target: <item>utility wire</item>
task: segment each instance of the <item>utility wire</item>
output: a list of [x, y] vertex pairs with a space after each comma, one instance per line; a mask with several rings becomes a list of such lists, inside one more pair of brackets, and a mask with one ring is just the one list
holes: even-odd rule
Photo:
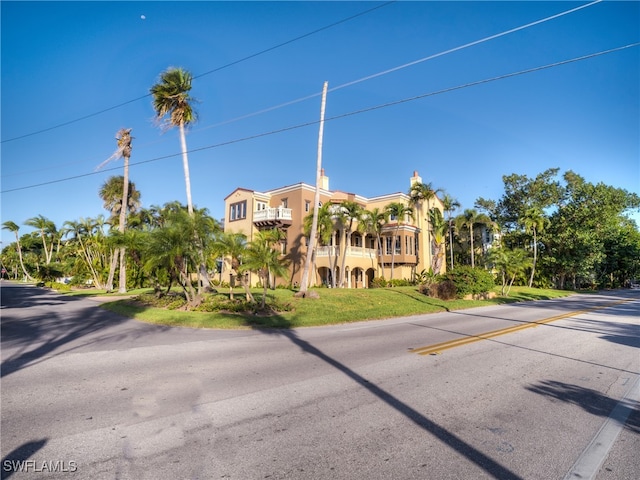
[[[498, 38], [502, 37], [521, 30], [555, 19], [594, 5], [604, 0], [594, 0], [592, 2], [520, 26], [477, 40], [434, 54], [373, 74], [339, 85], [329, 89], [327, 93], [335, 91], [375, 78], [430, 60], [458, 51]], [[270, 107], [217, 123], [209, 126], [203, 127], [193, 130], [196, 132], [225, 125], [256, 116], [317, 97], [322, 93], [314, 93], [309, 95], [292, 100]]]
[[[299, 36], [247, 56], [203, 73], [193, 76], [194, 80], [230, 67], [300, 40], [333, 27], [357, 18], [394, 3], [399, 0], [391, 0], [373, 7], [369, 9]], [[149, 93], [138, 97], [78, 118], [36, 131], [0, 141], [0, 143], [5, 143], [33, 136], [85, 120], [119, 108], [146, 98], [150, 97], [152, 93]]]
[[[462, 89], [492, 82], [539, 71], [585, 60], [639, 46], [640, 42], [631, 44], [548, 64], [493, 77], [418, 95], [338, 115], [325, 119], [325, 121], [331, 121], [413, 101]], [[188, 153], [193, 153], [256, 139], [318, 124], [320, 120], [314, 120], [308, 122], [223, 142], [216, 144], [189, 150]], [[26, 186], [0, 191], [0, 193], [6, 193], [28, 189], [95, 175], [114, 170], [120, 170], [122, 167], [113, 167], [97, 172], [92, 172]], [[135, 166], [155, 162], [166, 159], [180, 156], [181, 152], [136, 162], [131, 162], [129, 166]]]
[[[331, 88], [329, 92], [335, 91], [352, 85], [390, 73], [451, 53], [473, 46], [540, 24], [601, 2], [603, 0], [596, 0], [589, 3], [515, 28], [496, 34], [441, 52], [380, 72], [357, 79]], [[398, 0], [394, 0], [377, 6], [329, 25], [264, 50], [205, 73], [198, 75], [196, 78], [215, 72], [275, 49], [334, 26], [388, 5]], [[209, 129], [218, 127], [256, 116], [317, 97], [321, 93], [315, 93], [292, 100], [247, 114], [207, 126], [193, 129], [192, 132], [199, 132]], [[82, 120], [136, 101], [149, 96], [149, 94], [144, 96], [77, 119], [44, 130], [2, 141], [2, 143], [41, 133]], [[34, 172], [30, 171], [19, 174]]]

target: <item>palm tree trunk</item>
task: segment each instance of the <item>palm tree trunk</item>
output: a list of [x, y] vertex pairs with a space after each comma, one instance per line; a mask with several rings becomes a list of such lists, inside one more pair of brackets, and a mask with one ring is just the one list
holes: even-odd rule
[[345, 234], [340, 237], [344, 240], [342, 243], [342, 255], [340, 275], [339, 288], [344, 288], [346, 262], [348, 244], [347, 243], [347, 232], [342, 232]]
[[331, 246], [329, 254], [329, 258], [331, 273], [331, 287], [336, 289], [336, 280], [335, 269], [337, 261], [335, 254], [336, 238], [336, 234], [334, 229], [332, 235], [331, 242]]
[[534, 255], [531, 273], [529, 281], [529, 288], [531, 288], [533, 283], [537, 257], [537, 240], [536, 231], [534, 227], [533, 232], [533, 241]]
[[314, 196], [314, 201], [312, 225], [310, 235], [310, 239], [305, 260], [305, 264], [302, 276], [300, 288], [300, 292], [303, 296], [307, 292], [309, 275], [311, 264], [311, 258], [315, 249], [315, 244], [317, 241], [318, 207], [320, 200], [320, 191], [322, 156], [323, 135], [326, 98], [328, 83], [325, 81], [323, 86], [319, 132], [317, 152], [316, 177], [316, 186]]
[[193, 206], [192, 202], [191, 189], [188, 158], [184, 125], [182, 120], [179, 125], [179, 133], [181, 145], [185, 182], [187, 202], [188, 212], [191, 215], [193, 215]]
[[113, 282], [115, 274], [115, 270], [118, 263], [119, 249], [113, 249], [111, 252], [110, 266], [108, 278], [105, 287], [106, 291], [109, 292], [113, 290]]
[[[126, 220], [128, 204], [129, 184], [129, 158], [127, 154], [123, 155], [124, 165], [123, 192], [119, 223], [119, 231], [124, 235], [126, 228]], [[125, 251], [125, 247], [120, 247], [120, 260], [119, 283], [119, 293], [126, 293], [126, 270]]]
[[27, 271], [24, 264], [23, 259], [19, 238], [17, 231], [15, 232], [16, 236], [16, 243], [20, 264], [22, 269], [25, 276], [28, 280], [33, 281], [34, 279]]
[[391, 248], [392, 246], [391, 257], [391, 265], [390, 280], [394, 280], [394, 274], [395, 254], [395, 248], [396, 236], [395, 233], [392, 237], [392, 243]]
[[451, 219], [449, 219], [449, 241], [450, 253], [451, 267], [453, 270], [454, 266], [453, 247], [452, 232], [452, 228]]
[[119, 257], [120, 261], [119, 268], [119, 293], [126, 293], [126, 266], [125, 247], [121, 247], [119, 250]]
[[473, 225], [469, 225], [470, 235], [470, 243], [471, 263], [471, 267], [474, 268], [474, 245], [473, 241], [474, 237], [473, 232]]

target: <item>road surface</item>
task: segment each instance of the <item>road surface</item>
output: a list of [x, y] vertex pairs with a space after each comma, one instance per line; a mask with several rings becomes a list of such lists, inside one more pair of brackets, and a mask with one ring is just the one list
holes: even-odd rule
[[640, 292], [630, 290], [552, 300], [326, 327], [297, 329], [218, 331], [154, 326], [127, 319], [100, 308], [95, 300], [64, 297], [41, 288], [2, 282], [2, 478], [170, 479], [560, 479], [637, 480], [640, 476], [640, 385]]

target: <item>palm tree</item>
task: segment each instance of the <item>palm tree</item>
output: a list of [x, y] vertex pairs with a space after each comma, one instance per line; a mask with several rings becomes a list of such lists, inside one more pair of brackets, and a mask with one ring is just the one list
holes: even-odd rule
[[546, 218], [541, 210], [537, 208], [529, 208], [525, 213], [522, 219], [522, 223], [526, 231], [532, 233], [533, 237], [533, 259], [531, 272], [528, 285], [531, 289], [533, 282], [537, 260], [537, 234], [543, 232], [545, 228], [549, 225], [549, 220]]
[[28, 273], [24, 265], [19, 235], [19, 226], [15, 222], [11, 221], [5, 221], [2, 225], [3, 229], [10, 231], [14, 233], [16, 238], [16, 248], [18, 255], [20, 264], [25, 277], [32, 281], [34, 280], [32, 276]]
[[359, 204], [353, 201], [345, 200], [339, 204], [338, 214], [344, 227], [344, 248], [342, 252], [342, 259], [341, 266], [339, 287], [344, 289], [345, 277], [345, 271], [347, 251], [351, 244], [351, 235], [352, 237], [354, 223], [359, 222], [364, 208]]
[[[126, 166], [124, 176], [112, 176], [103, 184], [99, 192], [99, 195], [103, 201], [103, 205], [105, 209], [109, 210], [111, 215], [110, 222], [118, 225], [118, 230], [123, 236], [125, 232], [127, 213], [133, 213], [140, 207], [140, 193], [133, 182], [124, 179], [128, 177], [128, 157], [124, 157]], [[118, 263], [118, 257], [120, 261], [119, 292], [123, 293], [126, 292], [125, 246], [119, 246], [112, 251], [109, 276], [107, 281], [106, 288], [109, 291], [113, 289], [113, 279], [116, 267]], [[128, 147], [125, 142], [121, 149], [121, 155], [130, 155], [130, 143]], [[118, 144], [122, 143], [119, 139]]]
[[501, 278], [501, 295], [507, 297], [517, 275], [522, 274], [530, 265], [530, 260], [525, 250], [519, 249], [508, 250], [502, 247], [492, 249], [489, 254], [489, 260], [493, 265], [494, 269], [497, 270]]
[[[129, 164], [132, 148], [132, 142], [131, 129], [122, 128], [116, 133], [117, 147], [116, 151], [97, 168], [99, 169], [110, 161], [123, 158], [124, 162], [124, 174], [122, 182], [121, 197], [121, 201], [120, 205], [129, 205]], [[122, 247], [117, 250], [116, 256], [119, 255], [120, 259], [119, 288], [120, 293], [126, 293], [126, 274], [125, 247]], [[119, 232], [124, 235], [126, 227], [127, 212], [127, 208], [120, 208], [119, 225]]]
[[[217, 256], [230, 257], [231, 263], [231, 269], [235, 271], [238, 279], [245, 291], [247, 301], [255, 302], [255, 301], [244, 279], [244, 274], [243, 259], [247, 252], [247, 236], [241, 233], [229, 232], [222, 232], [218, 237], [211, 247]], [[233, 291], [230, 285], [230, 298], [233, 299]]]
[[388, 215], [387, 211], [378, 209], [377, 207], [369, 211], [365, 211], [362, 217], [364, 229], [368, 233], [373, 233], [376, 237], [376, 246], [377, 266], [382, 266], [381, 271], [382, 277], [384, 280], [384, 268], [382, 265], [382, 244], [381, 239], [383, 227], [388, 221]]
[[274, 247], [281, 241], [281, 233], [278, 229], [258, 231], [254, 240], [249, 244], [244, 257], [244, 268], [253, 271], [257, 273], [263, 285], [263, 294], [260, 307], [264, 310], [266, 301], [268, 284], [272, 274], [277, 277], [286, 275], [287, 269], [284, 263], [280, 257], [280, 251]]
[[[38, 215], [29, 219], [24, 222], [25, 225], [30, 226], [37, 229], [42, 240], [45, 257], [46, 266], [50, 264], [52, 259], [54, 246], [59, 239], [60, 236], [54, 223], [42, 215]], [[49, 240], [49, 247], [47, 244], [47, 237]]]
[[447, 214], [448, 229], [449, 241], [450, 253], [451, 269], [454, 265], [453, 248], [453, 238], [452, 233], [453, 227], [452, 214], [455, 210], [461, 206], [457, 199], [453, 198], [450, 194], [445, 193], [442, 199], [443, 209]]
[[[314, 197], [314, 207], [318, 206], [320, 202], [320, 194], [322, 171], [322, 151], [326, 100], [328, 85], [326, 80], [323, 86], [321, 106], [319, 131], [317, 151], [316, 172], [316, 181]], [[301, 281], [300, 290], [297, 295], [305, 298], [309, 281], [309, 273], [311, 269], [312, 259], [315, 250], [318, 224], [318, 209], [314, 208], [311, 228], [309, 236], [309, 243], [307, 250]]]
[[145, 269], [150, 272], [156, 272], [159, 268], [167, 271], [171, 279], [177, 279], [190, 306], [197, 306], [202, 300], [201, 296], [195, 292], [191, 280], [191, 274], [198, 265], [198, 256], [193, 239], [193, 229], [191, 225], [191, 217], [182, 212], [178, 212], [167, 223], [164, 227], [158, 228], [148, 233], [145, 245]]
[[[431, 248], [430, 230], [428, 214], [431, 208], [430, 205], [430, 201], [437, 197], [437, 193], [441, 191], [441, 189], [434, 189], [431, 183], [416, 182], [411, 186], [409, 191], [410, 205], [415, 206], [419, 210], [418, 215], [418, 227], [422, 228], [421, 223], [424, 210], [423, 205], [426, 201], [426, 207], [427, 217], [424, 218], [427, 222], [427, 225], [425, 229], [427, 234], [427, 244], [429, 249]], [[427, 252], [431, 263], [431, 252]]]
[[[329, 259], [332, 278], [335, 273], [335, 257], [332, 253], [333, 241], [335, 238], [334, 232], [335, 232], [333, 219], [333, 215], [330, 209], [331, 203], [324, 203], [318, 210], [316, 221], [316, 239], [312, 253], [312, 264], [310, 268], [310, 272], [315, 272], [315, 264], [318, 245], [329, 245]], [[310, 237], [314, 218], [315, 210], [304, 217], [303, 224], [303, 229], [305, 236]], [[315, 273], [311, 276], [311, 283], [315, 277]]]
[[150, 91], [153, 96], [153, 106], [156, 113], [157, 121], [162, 122], [165, 128], [178, 127], [181, 145], [188, 210], [189, 214], [193, 214], [193, 209], [185, 132], [185, 127], [196, 121], [197, 116], [191, 104], [194, 100], [188, 93], [191, 89], [192, 77], [191, 73], [181, 68], [170, 67], [160, 75], [160, 81], [151, 87]]
[[441, 273], [442, 266], [445, 255], [444, 249], [446, 238], [446, 233], [448, 225], [444, 219], [440, 210], [436, 208], [432, 208], [429, 212], [429, 219], [431, 227], [433, 250], [434, 254], [432, 258], [431, 267], [432, 272], [437, 275]]
[[394, 279], [394, 271], [395, 259], [396, 245], [399, 229], [402, 222], [406, 221], [405, 218], [408, 217], [413, 218], [413, 208], [406, 205], [400, 202], [392, 202], [386, 206], [386, 212], [389, 218], [393, 219], [395, 216], [396, 225], [392, 241], [392, 250], [391, 273], [390, 281]]
[[475, 268], [474, 243], [474, 224], [482, 224], [489, 225], [493, 223], [488, 216], [478, 212], [474, 209], [466, 209], [463, 214], [457, 217], [457, 223], [462, 227], [469, 228], [470, 240], [471, 268]]

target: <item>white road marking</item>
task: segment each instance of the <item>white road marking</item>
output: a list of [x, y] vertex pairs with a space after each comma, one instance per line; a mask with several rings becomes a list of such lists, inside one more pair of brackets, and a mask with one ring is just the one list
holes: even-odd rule
[[615, 407], [601, 428], [564, 478], [564, 480], [571, 480], [576, 479], [587, 480], [592, 480], [596, 478], [601, 466], [615, 442], [619, 434], [624, 427], [626, 421], [631, 412], [630, 404], [636, 403], [640, 402], [640, 376], [637, 376], [635, 380], [627, 390], [622, 398]]

